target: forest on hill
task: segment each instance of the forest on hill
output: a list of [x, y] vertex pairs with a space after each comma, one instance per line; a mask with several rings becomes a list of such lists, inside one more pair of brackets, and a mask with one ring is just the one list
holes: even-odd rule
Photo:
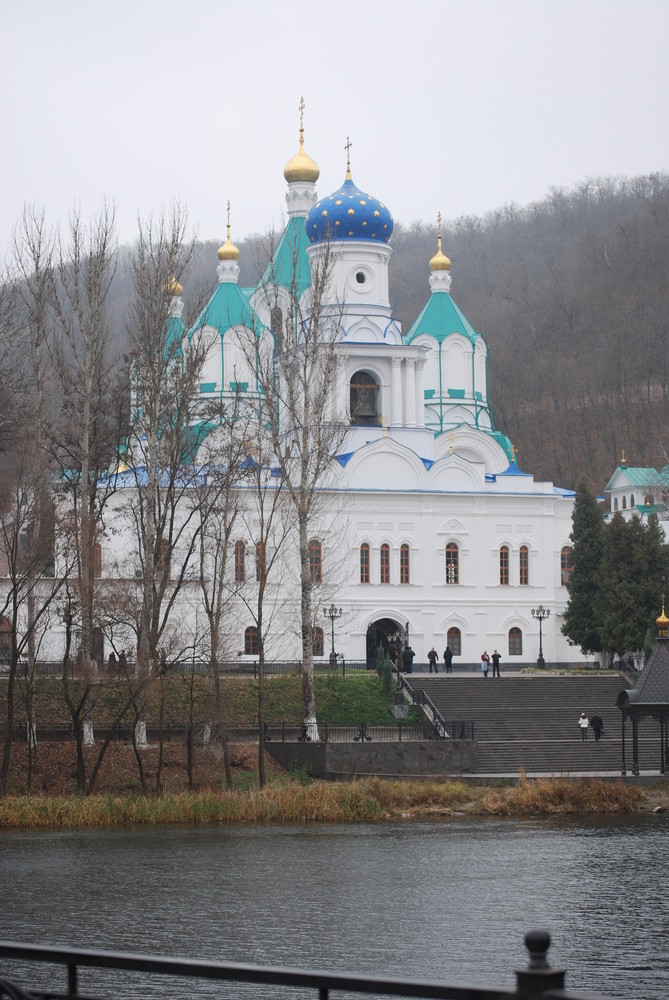
[[[669, 403], [669, 175], [660, 173], [642, 177], [588, 180], [569, 190], [553, 190], [545, 199], [522, 208], [511, 204], [483, 217], [464, 217], [445, 224], [442, 247], [452, 262], [452, 296], [489, 347], [489, 384], [495, 424], [513, 440], [521, 469], [570, 488], [584, 475], [593, 489], [601, 492], [624, 452], [629, 465], [664, 466], [669, 439], [666, 432]], [[406, 333], [429, 296], [429, 261], [436, 249], [436, 230], [431, 224], [396, 225], [391, 243], [390, 291], [393, 308]], [[192, 270], [185, 284], [186, 321], [199, 309], [216, 282], [217, 240], [196, 245]], [[240, 249], [240, 286], [254, 286], [265, 265], [272, 234], [235, 240]], [[113, 294], [119, 318], [130, 289], [130, 248], [122, 248]]]

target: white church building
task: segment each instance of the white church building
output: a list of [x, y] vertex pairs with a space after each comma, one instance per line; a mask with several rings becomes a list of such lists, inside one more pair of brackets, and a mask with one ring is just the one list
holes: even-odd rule
[[[561, 635], [570, 566], [570, 537], [573, 494], [520, 469], [511, 442], [494, 424], [488, 384], [488, 345], [451, 298], [451, 263], [443, 252], [440, 227], [435, 255], [425, 263], [426, 304], [409, 329], [403, 332], [390, 307], [389, 277], [393, 218], [385, 202], [356, 186], [348, 166], [343, 184], [326, 197], [317, 196], [318, 166], [305, 151], [302, 127], [298, 152], [285, 167], [287, 223], [260, 284], [252, 289], [239, 287], [239, 250], [228, 240], [219, 250], [218, 286], [190, 331], [181, 322], [180, 286], [175, 286], [171, 322], [187, 351], [194, 338], [206, 336], [211, 344], [200, 388], [203, 398], [257, 390], [239, 343], [259, 330], [272, 331], [292, 292], [307, 297], [311, 280], [311, 262], [327, 240], [335, 248], [330, 302], [339, 309], [341, 370], [337, 391], [350, 423], [343, 446], [336, 456], [336, 475], [329, 492], [338, 520], [337, 538], [314, 537], [312, 544], [323, 591], [315, 594], [314, 653], [327, 659], [331, 651], [331, 621], [324, 613], [326, 604], [342, 610], [334, 628], [336, 652], [348, 661], [373, 661], [378, 641], [406, 627], [419, 665], [434, 644], [440, 656], [448, 643], [454, 654], [454, 667], [480, 665], [481, 651], [497, 649], [507, 670], [536, 662], [540, 649], [539, 625], [531, 610], [541, 607], [550, 613], [542, 625], [543, 653], [547, 663], [582, 663], [585, 657]], [[235, 655], [251, 660], [257, 652], [257, 635], [240, 602], [232, 619], [237, 634], [229, 639]], [[300, 658], [298, 631], [283, 628], [268, 648], [269, 658]], [[235, 542], [235, 572], [251, 576], [255, 539], [240, 536]], [[118, 533], [102, 544], [101, 565], [120, 569]]]

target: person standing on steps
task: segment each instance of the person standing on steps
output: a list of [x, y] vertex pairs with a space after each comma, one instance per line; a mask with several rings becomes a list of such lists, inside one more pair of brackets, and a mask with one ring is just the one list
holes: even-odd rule
[[501, 656], [495, 648], [491, 657], [493, 669], [492, 677], [500, 677], [500, 666]]
[[482, 666], [482, 671], [485, 679], [486, 677], [487, 679], [490, 662], [490, 656], [485, 649], [481, 656]]
[[583, 712], [580, 717], [577, 723], [581, 731], [582, 742], [583, 741], [587, 740], [587, 733], [589, 722], [585, 712]]
[[448, 674], [452, 673], [452, 665], [453, 653], [451, 649], [447, 646], [443, 653], [443, 657], [445, 665], [445, 672]]
[[412, 666], [415, 655], [413, 649], [409, 646], [404, 650], [403, 655], [403, 660], [404, 672], [408, 674], [413, 673], [413, 666]]
[[427, 655], [429, 663], [429, 673], [431, 674], [434, 668], [434, 673], [438, 673], [437, 660], [438, 662], [438, 655], [433, 645]]
[[590, 719], [590, 725], [593, 729], [595, 738], [595, 743], [599, 741], [603, 732], [604, 726], [603, 721], [596, 710], [592, 717]]

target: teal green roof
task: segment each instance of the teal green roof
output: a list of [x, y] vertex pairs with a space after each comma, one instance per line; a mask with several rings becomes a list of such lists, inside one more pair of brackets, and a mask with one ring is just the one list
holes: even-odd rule
[[424, 308], [404, 338], [406, 344], [410, 343], [422, 333], [432, 337], [440, 343], [452, 334], [459, 333], [465, 336], [474, 344], [480, 335], [475, 331], [459, 308], [453, 301], [448, 293], [444, 291], [437, 291], [432, 293]]
[[311, 284], [311, 271], [306, 249], [310, 245], [305, 231], [304, 217], [297, 216], [291, 218], [283, 232], [262, 279], [262, 286], [274, 284], [283, 287], [291, 294], [296, 293], [298, 300]]
[[630, 485], [639, 488], [656, 488], [669, 489], [669, 466], [666, 466], [658, 472], [655, 468], [637, 467], [630, 467], [623, 465], [618, 467], [607, 485], [606, 490], [610, 490], [612, 481], [618, 471], [623, 473], [627, 479]]
[[251, 307], [246, 297], [235, 282], [220, 282], [208, 303], [202, 311], [189, 333], [189, 339], [195, 331], [205, 326], [211, 326], [223, 333], [234, 326], [242, 326], [255, 331], [258, 336], [263, 325]]

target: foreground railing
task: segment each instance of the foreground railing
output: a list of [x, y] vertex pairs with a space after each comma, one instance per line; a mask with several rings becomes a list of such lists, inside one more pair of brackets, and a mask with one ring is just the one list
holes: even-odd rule
[[[333, 991], [382, 996], [438, 998], [442, 1000], [533, 1000], [541, 996], [551, 1000], [586, 1000], [585, 995], [564, 990], [565, 970], [551, 968], [546, 960], [551, 938], [546, 930], [527, 933], [525, 940], [530, 956], [528, 968], [516, 971], [516, 989], [512, 991], [483, 987], [450, 985], [429, 981], [291, 968], [192, 960], [91, 950], [84, 950], [0, 942], [0, 958], [43, 963], [64, 967], [67, 973], [67, 988], [31, 989], [6, 979], [4, 962], [0, 969], [0, 995], [17, 1000], [43, 1000], [47, 997], [76, 997], [82, 1000], [90, 995], [80, 989], [80, 971], [85, 968], [128, 971], [148, 975], [162, 975], [185, 979], [317, 990], [319, 1000], [326, 1000]], [[184, 995], [193, 996], [197, 990], [193, 982]], [[133, 995], [142, 996], [140, 981]], [[174, 990], [169, 988], [169, 995], [174, 996]]]

